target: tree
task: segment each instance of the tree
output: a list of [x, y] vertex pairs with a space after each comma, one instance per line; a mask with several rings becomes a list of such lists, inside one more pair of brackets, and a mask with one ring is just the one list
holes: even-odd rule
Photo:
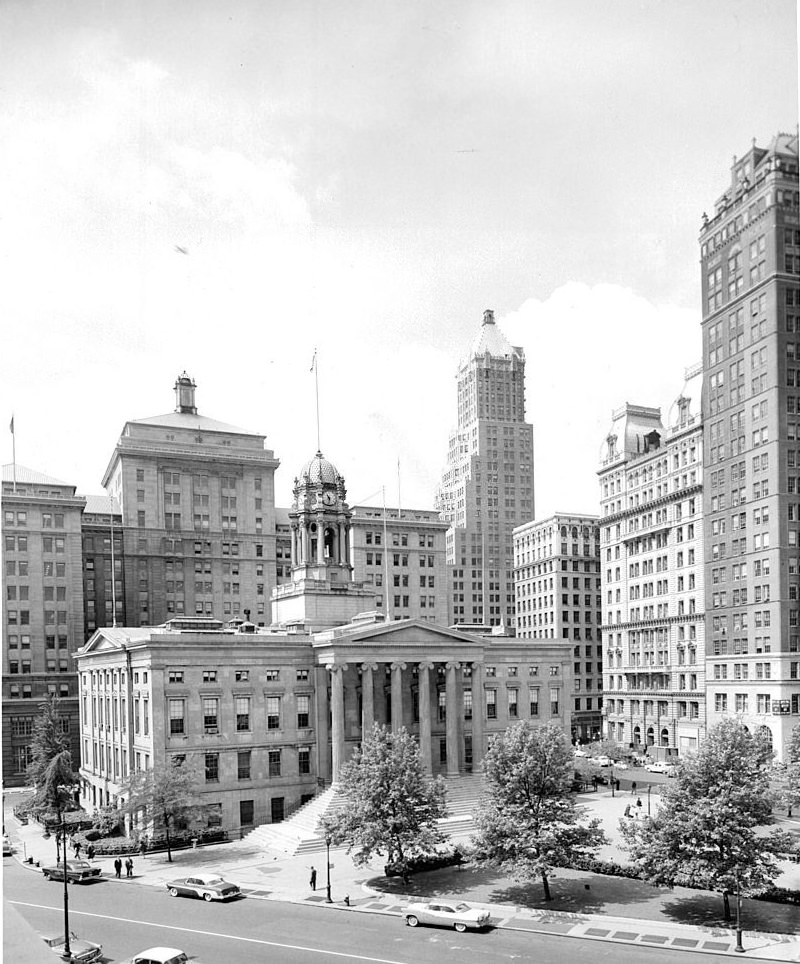
[[145, 822], [152, 822], [154, 829], [163, 829], [166, 839], [168, 861], [172, 862], [171, 843], [171, 833], [179, 823], [194, 817], [204, 810], [197, 800], [198, 790], [198, 779], [192, 766], [185, 761], [169, 760], [162, 765], [133, 773], [120, 792], [125, 800], [124, 809], [129, 815], [143, 814]]
[[[34, 720], [30, 745], [31, 751], [31, 761], [26, 770], [27, 778], [34, 788], [37, 796], [41, 796], [40, 792], [52, 777], [50, 769], [52, 762], [63, 753], [69, 751], [69, 738], [64, 730], [58, 698], [54, 696], [49, 696], [40, 706], [40, 713]], [[76, 774], [74, 779], [70, 781], [71, 786], [77, 784], [78, 780]], [[44, 806], [43, 802], [34, 800], [34, 805]]]
[[478, 831], [474, 839], [479, 860], [502, 867], [518, 880], [541, 879], [546, 900], [552, 900], [549, 883], [556, 867], [570, 865], [576, 860], [592, 856], [605, 839], [599, 820], [593, 819], [585, 826], [578, 822], [586, 810], [578, 806], [570, 792], [574, 766], [572, 749], [562, 729], [554, 723], [539, 727], [524, 721], [514, 725], [493, 741], [483, 761], [484, 788], [475, 817]]
[[356, 865], [364, 865], [375, 854], [385, 854], [388, 863], [398, 866], [405, 880], [410, 858], [431, 853], [446, 839], [435, 821], [446, 815], [446, 786], [441, 778], [431, 781], [424, 772], [417, 742], [403, 728], [394, 733], [384, 726], [375, 724], [351, 759], [341, 766], [338, 785], [343, 805], [320, 821], [320, 829], [334, 843], [345, 844]]
[[628, 850], [646, 880], [653, 884], [671, 886], [680, 881], [722, 893], [725, 921], [731, 920], [730, 894], [758, 892], [781, 872], [775, 858], [793, 848], [789, 835], [779, 832], [765, 833], [760, 829], [772, 822], [772, 796], [769, 785], [769, 767], [772, 751], [762, 736], [752, 734], [736, 719], [724, 719], [709, 732], [697, 755], [684, 761], [675, 781], [663, 787], [660, 806], [653, 818], [643, 822], [622, 820], [621, 826]]
[[785, 759], [782, 763], [776, 763], [774, 767], [775, 772], [774, 776], [778, 785], [778, 799], [781, 805], [787, 809], [787, 814], [790, 818], [794, 807], [800, 807], [800, 723], [793, 728], [786, 746]]

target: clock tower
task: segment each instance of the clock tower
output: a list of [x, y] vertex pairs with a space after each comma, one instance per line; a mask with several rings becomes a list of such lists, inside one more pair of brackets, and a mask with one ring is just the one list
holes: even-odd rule
[[357, 614], [372, 607], [375, 593], [352, 581], [352, 567], [350, 559], [350, 522], [352, 513], [346, 501], [345, 481], [334, 465], [319, 452], [302, 467], [294, 481], [292, 506], [289, 512], [291, 528], [291, 582], [277, 587], [273, 593], [273, 623], [301, 623], [310, 631], [329, 628], [349, 622]]

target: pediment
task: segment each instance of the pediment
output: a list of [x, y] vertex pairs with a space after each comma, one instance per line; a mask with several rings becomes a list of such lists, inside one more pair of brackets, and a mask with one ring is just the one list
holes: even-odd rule
[[326, 649], [356, 653], [372, 651], [404, 652], [450, 652], [464, 654], [471, 652], [476, 655], [483, 652], [488, 640], [476, 635], [438, 626], [420, 620], [404, 620], [370, 625], [365, 627], [340, 628], [333, 633], [320, 634], [312, 643], [315, 650]]

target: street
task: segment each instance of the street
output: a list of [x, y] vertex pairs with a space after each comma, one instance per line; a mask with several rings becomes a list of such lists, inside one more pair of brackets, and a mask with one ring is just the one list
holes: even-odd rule
[[[577, 962], [612, 960], [617, 964], [672, 961], [675, 950], [616, 944], [504, 929], [462, 934], [435, 928], [407, 928], [400, 917], [265, 900], [245, 899], [229, 904], [206, 903], [198, 900], [168, 897], [166, 891], [103, 879], [97, 883], [69, 887], [70, 927], [79, 936], [102, 944], [106, 960], [118, 961], [151, 946], [163, 944], [182, 948], [199, 964], [262, 964], [266, 960], [293, 964], [328, 959], [398, 964], [441, 964], [442, 957], [475, 964], [534, 959], [543, 964], [561, 964], [565, 958]], [[6, 898], [36, 931], [57, 931], [63, 927], [62, 887], [8, 860], [4, 865]], [[724, 955], [704, 954], [705, 961], [724, 961]]]

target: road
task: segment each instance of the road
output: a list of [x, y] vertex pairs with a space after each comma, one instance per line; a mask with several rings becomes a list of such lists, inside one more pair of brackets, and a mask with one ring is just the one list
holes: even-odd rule
[[[246, 899], [224, 905], [185, 898], [171, 898], [162, 890], [107, 880], [96, 883], [69, 887], [71, 929], [80, 936], [103, 944], [106, 959], [116, 962], [150, 946], [162, 944], [182, 948], [200, 964], [262, 964], [273, 961], [282, 964], [365, 962], [372, 964], [441, 964], [444, 958], [463, 964], [495, 964], [536, 959], [537, 964], [562, 964], [565, 958], [577, 964], [596, 964], [607, 961], [617, 964], [668, 964], [675, 960], [675, 950], [625, 945], [501, 929], [462, 934], [435, 928], [407, 928], [399, 917], [331, 909], [323, 906]], [[4, 896], [37, 931], [57, 931], [63, 926], [62, 887], [8, 860], [4, 865]], [[727, 961], [725, 955], [703, 954], [704, 962]]]

